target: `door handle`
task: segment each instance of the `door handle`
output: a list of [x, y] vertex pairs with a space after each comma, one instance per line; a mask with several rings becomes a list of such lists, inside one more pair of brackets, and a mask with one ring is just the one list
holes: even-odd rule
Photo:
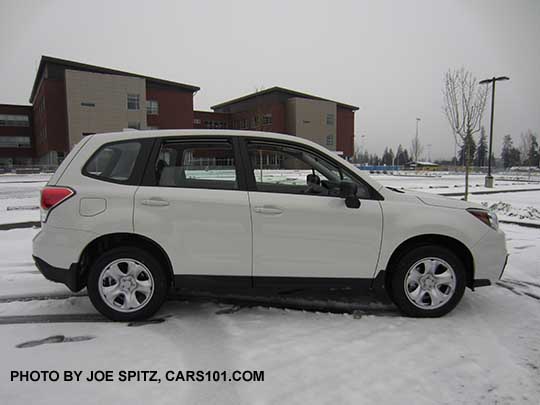
[[283, 213], [283, 210], [279, 208], [275, 207], [265, 206], [259, 206], [252, 209], [257, 213], [258, 213], [266, 215], [278, 215]]
[[169, 202], [160, 198], [152, 197], [153, 198], [142, 200], [141, 203], [142, 205], [151, 206], [168, 206], [169, 204]]

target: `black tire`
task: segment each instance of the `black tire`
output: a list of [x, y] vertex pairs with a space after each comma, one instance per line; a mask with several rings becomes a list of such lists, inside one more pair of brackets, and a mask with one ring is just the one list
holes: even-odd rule
[[[166, 272], [155, 258], [144, 250], [131, 247], [121, 247], [112, 249], [102, 254], [92, 265], [89, 271], [87, 286], [88, 294], [93, 305], [101, 314], [114, 321], [128, 321], [141, 320], [150, 317], [157, 312], [167, 297], [169, 283]], [[124, 312], [114, 309], [106, 303], [99, 290], [99, 282], [101, 274], [110, 264], [119, 259], [130, 259], [143, 264], [150, 273], [153, 279], [153, 293], [147, 295], [152, 297], [139, 309], [132, 312]]]
[[[395, 268], [391, 270], [391, 281], [390, 295], [397, 306], [404, 315], [414, 317], [439, 317], [444, 315], [454, 309], [461, 299], [464, 293], [466, 285], [466, 270], [464, 265], [460, 259], [450, 250], [438, 245], [428, 245], [418, 247], [403, 255], [398, 262]], [[436, 308], [421, 308], [417, 305], [409, 298], [405, 289], [405, 279], [411, 267], [421, 260], [428, 258], [434, 258], [441, 259], [453, 268], [456, 284], [454, 290], [446, 290], [454, 292], [447, 294], [452, 297], [443, 305]], [[428, 293], [426, 299], [428, 306], [431, 299]], [[412, 283], [412, 290], [416, 284]]]

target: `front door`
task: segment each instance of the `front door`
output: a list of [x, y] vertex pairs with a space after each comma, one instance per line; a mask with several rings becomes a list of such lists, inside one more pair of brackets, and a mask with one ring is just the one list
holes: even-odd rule
[[[325, 278], [330, 286], [333, 280], [339, 282], [346, 278], [369, 279], [374, 275], [380, 247], [382, 232], [382, 212], [380, 204], [370, 193], [369, 186], [356, 179], [334, 160], [326, 158], [318, 152], [293, 144], [282, 144], [270, 141], [266, 142], [253, 140], [247, 142], [250, 170], [255, 190], [249, 192], [253, 229], [253, 272], [255, 285], [278, 282], [281, 278], [288, 277], [292, 283], [312, 282], [311, 278]], [[339, 197], [339, 183], [344, 180], [358, 183], [361, 206], [357, 209], [346, 207], [344, 199]]]

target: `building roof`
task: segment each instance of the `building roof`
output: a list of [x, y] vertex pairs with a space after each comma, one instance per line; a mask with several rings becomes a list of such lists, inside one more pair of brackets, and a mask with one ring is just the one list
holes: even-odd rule
[[40, 62], [34, 81], [30, 97], [30, 102], [32, 103], [40, 83], [40, 79], [43, 73], [46, 63], [52, 63], [65, 66], [67, 68], [71, 68], [75, 70], [79, 70], [97, 73], [116, 75], [144, 78], [146, 81], [180, 88], [194, 92], [200, 90], [200, 87], [161, 79], [123, 71], [72, 61], [42, 55]]
[[355, 111], [359, 109], [359, 107], [342, 103], [335, 101], [312, 95], [276, 86], [267, 89], [249, 94], [241, 97], [218, 104], [211, 107], [213, 110], [220, 108], [243, 101], [260, 96], [262, 96], [276, 92], [283, 93], [296, 97], [318, 100], [334, 102], [339, 106], [345, 108]]

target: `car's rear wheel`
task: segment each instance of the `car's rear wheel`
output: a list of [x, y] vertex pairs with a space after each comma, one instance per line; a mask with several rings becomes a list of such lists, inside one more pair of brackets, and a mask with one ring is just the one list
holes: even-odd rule
[[153, 256], [139, 249], [126, 247], [113, 249], [101, 255], [92, 265], [89, 273], [87, 286], [90, 299], [98, 311], [110, 319], [116, 321], [129, 321], [142, 319], [152, 316], [161, 306], [167, 296], [168, 286], [166, 274], [158, 262]]
[[461, 260], [451, 251], [443, 247], [433, 245], [415, 248], [400, 259], [396, 267], [391, 273], [391, 295], [395, 303], [405, 315], [417, 317], [439, 317], [451, 311], [459, 302], [463, 296], [466, 284], [466, 270]]

